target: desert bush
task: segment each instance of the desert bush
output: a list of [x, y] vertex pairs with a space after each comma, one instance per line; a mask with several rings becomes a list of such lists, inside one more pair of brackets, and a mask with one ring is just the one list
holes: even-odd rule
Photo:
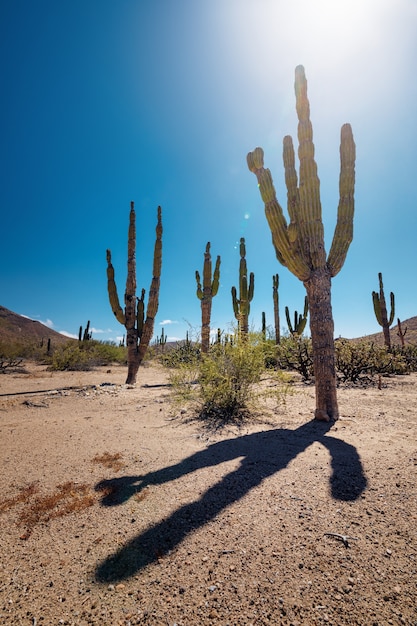
[[339, 380], [346, 382], [357, 383], [371, 380], [374, 375], [405, 374], [409, 369], [402, 349], [394, 350], [390, 350], [385, 346], [380, 346], [368, 341], [354, 342], [344, 339], [340, 339], [335, 342], [336, 367]]
[[50, 358], [49, 369], [54, 370], [87, 371], [99, 366], [115, 363], [123, 364], [126, 363], [126, 348], [122, 346], [118, 346], [111, 342], [103, 342], [91, 340], [87, 342], [70, 342], [55, 349], [52, 356]]
[[184, 365], [188, 364], [192, 365], [199, 361], [201, 357], [201, 349], [199, 344], [189, 341], [182, 342], [178, 342], [177, 345], [159, 354], [159, 361], [165, 366], [169, 368], [178, 368]]
[[239, 423], [242, 419], [258, 412], [263, 400], [267, 401], [272, 395], [277, 405], [284, 397], [288, 386], [282, 383], [278, 373], [273, 372], [274, 382], [263, 388], [260, 384], [265, 372], [265, 356], [264, 343], [250, 334], [248, 340], [234, 345], [229, 342], [212, 344], [207, 355], [201, 355], [193, 361], [183, 362], [169, 373], [173, 392], [173, 400], [178, 403], [191, 401], [199, 418], [211, 427], [217, 428], [227, 423]]
[[303, 336], [287, 336], [281, 338], [280, 344], [275, 347], [275, 351], [278, 369], [297, 371], [305, 382], [309, 381], [314, 377], [313, 367], [312, 344], [310, 339]]

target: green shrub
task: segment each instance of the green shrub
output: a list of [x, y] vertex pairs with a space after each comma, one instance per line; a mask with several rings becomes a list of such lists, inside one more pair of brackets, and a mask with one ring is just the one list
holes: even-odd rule
[[126, 363], [126, 348], [110, 342], [103, 342], [91, 340], [87, 342], [70, 342], [62, 346], [57, 347], [50, 358], [49, 369], [61, 371], [65, 370], [76, 371], [87, 371], [96, 367], [116, 363], [122, 364]]
[[[216, 428], [228, 423], [239, 423], [245, 418], [258, 412], [261, 405], [273, 397], [276, 405], [281, 401], [288, 389], [279, 373], [273, 373], [274, 384], [260, 384], [265, 377], [265, 343], [256, 336], [249, 335], [248, 341], [235, 344], [228, 343], [214, 343], [207, 354], [186, 362], [181, 363], [170, 371], [170, 380], [173, 391], [173, 399], [175, 403], [192, 402], [197, 414], [208, 426]], [[267, 378], [271, 378], [270, 370]]]

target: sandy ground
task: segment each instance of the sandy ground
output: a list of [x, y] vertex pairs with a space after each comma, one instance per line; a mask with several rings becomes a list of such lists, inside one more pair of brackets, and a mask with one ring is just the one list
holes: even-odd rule
[[142, 368], [136, 388], [125, 387], [126, 368], [101, 369], [85, 373], [52, 373], [32, 364], [28, 373], [0, 375], [0, 623], [26, 625], [146, 624], [171, 626], [293, 624], [417, 625], [417, 394], [417, 375], [385, 379], [383, 387], [339, 389], [340, 420], [332, 427], [311, 421], [314, 408], [314, 388], [299, 385], [270, 418], [210, 434], [171, 403], [166, 371], [156, 366]]

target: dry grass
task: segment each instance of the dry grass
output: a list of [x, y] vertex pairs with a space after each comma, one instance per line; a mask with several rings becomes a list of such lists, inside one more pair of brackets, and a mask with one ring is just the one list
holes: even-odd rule
[[25, 532], [21, 535], [20, 539], [27, 539], [32, 533], [35, 526], [41, 523], [46, 523], [53, 519], [65, 516], [85, 509], [93, 505], [96, 500], [96, 496], [88, 485], [68, 482], [57, 486], [56, 491], [52, 493], [35, 497], [39, 490], [36, 484], [32, 484], [19, 490], [19, 493], [10, 498], [0, 501], [0, 511], [6, 511], [17, 505], [22, 504], [25, 506], [18, 516], [18, 524], [25, 528]]
[[101, 455], [96, 455], [92, 460], [93, 464], [94, 463], [100, 464], [108, 469], [112, 469], [113, 471], [118, 472], [125, 467], [125, 463], [121, 459], [123, 458], [121, 453], [116, 453], [112, 454], [106, 451]]

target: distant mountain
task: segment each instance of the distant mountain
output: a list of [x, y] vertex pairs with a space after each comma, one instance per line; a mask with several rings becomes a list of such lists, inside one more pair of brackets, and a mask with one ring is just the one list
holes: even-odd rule
[[37, 321], [32, 320], [17, 314], [0, 305], [0, 342], [11, 343], [17, 343], [32, 344], [50, 339], [55, 345], [59, 344], [63, 344], [69, 341], [69, 338], [51, 329]]
[[[412, 344], [417, 344], [417, 316], [415, 316], [406, 320], [400, 320], [403, 334], [406, 328], [407, 330], [404, 339], [405, 345]], [[355, 339], [356, 341], [360, 339], [371, 341], [378, 345], [384, 345], [384, 336], [383, 331]], [[401, 346], [401, 341], [398, 335], [398, 325], [390, 327], [391, 344]]]

